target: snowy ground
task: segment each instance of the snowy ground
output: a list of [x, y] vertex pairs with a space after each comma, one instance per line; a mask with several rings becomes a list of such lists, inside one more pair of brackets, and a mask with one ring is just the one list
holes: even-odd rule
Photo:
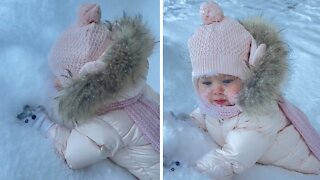
[[[164, 156], [166, 157], [164, 169], [164, 179], [207, 179], [209, 178], [194, 171], [192, 167], [195, 161], [208, 151], [215, 146], [211, 141], [208, 135], [201, 132], [188, 122], [180, 120], [176, 120], [167, 113], [171, 110], [177, 114], [181, 112], [189, 113], [197, 106], [191, 81], [191, 65], [188, 56], [187, 41], [197, 27], [201, 24], [199, 14], [199, 6], [204, 1], [190, 0], [164, 0], [164, 112]], [[283, 89], [286, 98], [303, 110], [317, 130], [320, 132], [320, 115], [318, 109], [320, 105], [320, 96], [319, 92], [320, 86], [320, 60], [319, 62], [320, 53], [319, 49], [320, 43], [319, 28], [320, 30], [320, 2], [316, 0], [285, 0], [281, 1], [273, 0], [268, 1], [260, 0], [217, 0], [224, 10], [224, 14], [238, 19], [242, 19], [253, 16], [261, 16], [270, 21], [273, 21], [282, 31], [283, 37], [290, 47], [290, 67], [291, 75]], [[271, 166], [256, 165], [245, 173], [235, 177], [236, 180], [248, 180], [255, 179], [264, 180], [271, 179], [278, 180], [289, 179], [296, 180], [304, 179], [311, 180], [320, 179], [320, 176], [310, 175], [305, 175], [298, 173]], [[182, 165], [176, 166], [173, 162], [180, 161]], [[175, 167], [175, 171], [170, 170]]]
[[[22, 127], [16, 123], [15, 115], [21, 110], [24, 104], [38, 105], [40, 104], [47, 105], [50, 96], [53, 92], [52, 75], [49, 70], [47, 62], [47, 56], [53, 43], [66, 27], [75, 21], [77, 8], [84, 2], [94, 2], [101, 5], [102, 13], [102, 19], [106, 19], [113, 20], [122, 16], [123, 10], [132, 15], [140, 13], [156, 38], [156, 40], [160, 40], [159, 13], [159, 1], [127, 0], [118, 1], [116, 0], [72, 0], [68, 1], [62, 0], [30, 0], [26, 1], [22, 0], [0, 0], [0, 57], [1, 61], [0, 70], [0, 92], [1, 96], [0, 107], [0, 180], [33, 179], [78, 179], [135, 179], [132, 175], [107, 160], [88, 168], [74, 171], [70, 170], [60, 158], [56, 155], [50, 142], [33, 129]], [[160, 92], [159, 46], [159, 42], [150, 59], [150, 68], [148, 81], [156, 91]]]

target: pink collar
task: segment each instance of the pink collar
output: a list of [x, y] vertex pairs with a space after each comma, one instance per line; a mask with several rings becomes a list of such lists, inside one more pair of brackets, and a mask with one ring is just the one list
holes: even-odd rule
[[239, 106], [236, 105], [232, 106], [226, 106], [212, 105], [205, 102], [199, 96], [199, 103], [201, 111], [204, 113], [217, 118], [220, 119], [229, 119], [238, 115], [242, 112]]

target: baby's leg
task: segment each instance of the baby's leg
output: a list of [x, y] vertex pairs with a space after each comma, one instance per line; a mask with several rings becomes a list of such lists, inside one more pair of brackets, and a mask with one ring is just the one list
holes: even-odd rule
[[142, 180], [147, 179], [153, 179], [157, 180], [160, 179], [160, 160], [159, 153], [154, 150], [150, 144], [149, 145], [135, 146], [129, 146], [125, 147], [117, 152], [112, 158], [109, 158], [112, 160], [117, 164], [121, 166], [126, 168], [130, 172], [138, 178]]

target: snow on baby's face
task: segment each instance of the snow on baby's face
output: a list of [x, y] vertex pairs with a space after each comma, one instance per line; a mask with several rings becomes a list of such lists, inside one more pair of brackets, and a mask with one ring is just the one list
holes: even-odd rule
[[197, 86], [200, 96], [205, 102], [213, 105], [230, 106], [235, 104], [237, 95], [239, 92], [241, 88], [242, 82], [240, 78], [234, 76], [222, 74], [218, 74], [220, 75], [206, 76], [200, 77], [197, 82]]

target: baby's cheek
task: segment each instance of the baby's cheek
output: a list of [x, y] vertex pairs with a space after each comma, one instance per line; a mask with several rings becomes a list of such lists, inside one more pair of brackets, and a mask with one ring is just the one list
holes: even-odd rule
[[230, 104], [234, 105], [237, 101], [238, 94], [231, 94], [229, 95], [228, 96], [228, 100]]
[[199, 89], [199, 94], [203, 101], [204, 99], [205, 102], [209, 102], [211, 97], [210, 98], [210, 94], [209, 91], [205, 90], [206, 89], [201, 89], [200, 91]]
[[202, 99], [207, 100], [209, 97], [209, 93], [205, 92], [207, 91], [202, 91], [200, 94], [200, 97], [201, 95]]
[[238, 94], [240, 90], [240, 87], [230, 87], [227, 92], [228, 101], [232, 104], [235, 104], [237, 100]]

